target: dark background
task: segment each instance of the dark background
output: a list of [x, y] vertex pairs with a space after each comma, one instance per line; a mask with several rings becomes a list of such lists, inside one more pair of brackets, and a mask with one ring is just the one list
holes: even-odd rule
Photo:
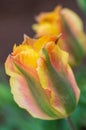
[[81, 11], [78, 6], [75, 0], [43, 0], [0, 0], [0, 63], [4, 63], [8, 55], [12, 50], [12, 46], [13, 48], [14, 43], [21, 43], [23, 39], [23, 34], [26, 34], [32, 37], [34, 36], [34, 33], [31, 28], [32, 24], [35, 23], [35, 18], [33, 18], [41, 12], [46, 11], [50, 11], [54, 9], [56, 5], [62, 5], [63, 7], [67, 7], [72, 9], [79, 14], [82, 19], [84, 23], [85, 31], [86, 29], [86, 20], [85, 16]]

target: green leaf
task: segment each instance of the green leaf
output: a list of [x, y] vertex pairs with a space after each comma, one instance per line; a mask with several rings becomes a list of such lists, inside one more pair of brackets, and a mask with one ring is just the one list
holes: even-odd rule
[[86, 14], [86, 0], [77, 0], [77, 2], [82, 11]]
[[80, 99], [79, 103], [84, 106], [86, 107], [86, 66], [84, 65], [80, 66], [77, 68], [77, 70], [75, 74], [77, 83], [79, 87], [81, 92]]
[[8, 84], [0, 83], [0, 105], [4, 104], [5, 103], [12, 103], [12, 96], [10, 90], [10, 88]]
[[80, 127], [85, 126], [86, 128], [86, 66], [84, 65], [82, 65], [76, 68], [78, 69], [75, 71], [75, 75], [77, 83], [80, 89], [81, 95], [80, 93], [80, 98], [79, 103], [77, 107], [77, 108], [72, 115], [73, 122], [78, 128], [82, 128]]

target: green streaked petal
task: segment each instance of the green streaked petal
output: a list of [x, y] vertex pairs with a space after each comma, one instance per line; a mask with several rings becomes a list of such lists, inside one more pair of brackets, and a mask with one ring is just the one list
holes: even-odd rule
[[45, 62], [48, 73], [48, 75], [50, 78], [55, 90], [56, 90], [56, 91], [61, 102], [61, 103], [66, 111], [67, 113], [71, 113], [74, 109], [76, 106], [76, 99], [75, 94], [71, 85], [68, 80], [55, 70], [51, 63], [47, 52], [45, 48], [42, 49], [44, 56], [45, 54]]
[[[21, 73], [24, 77], [28, 85], [29, 89], [31, 92], [34, 98], [40, 109], [52, 119], [56, 119], [61, 118], [64, 116], [53, 108], [51, 106], [48, 98], [46, 94], [45, 93], [44, 89], [43, 89], [38, 81], [35, 81], [37, 80], [33, 78], [35, 77], [33, 77], [22, 68], [18, 65], [19, 64], [14, 63], [17, 68]], [[42, 118], [41, 116], [40, 118]]]
[[37, 71], [39, 76], [40, 82], [42, 86], [46, 91], [49, 97], [50, 102], [51, 106], [61, 113], [62, 113], [65, 118], [66, 114], [65, 110], [62, 105], [59, 99], [58, 95], [54, 89], [54, 87], [51, 80], [49, 75], [48, 74], [47, 68], [45, 64], [45, 60], [43, 58], [39, 58], [38, 62], [38, 66]]
[[[71, 52], [71, 54], [73, 54], [75, 58], [75, 60], [79, 62], [83, 57], [84, 55], [84, 51], [79, 40], [76, 38], [76, 35], [75, 37], [71, 30], [68, 24], [67, 23], [67, 22], [64, 16], [62, 15], [61, 14], [62, 22], [63, 26], [65, 34], [66, 34], [66, 39], [65, 40], [69, 47]], [[76, 22], [76, 24], [77, 24], [77, 23]]]

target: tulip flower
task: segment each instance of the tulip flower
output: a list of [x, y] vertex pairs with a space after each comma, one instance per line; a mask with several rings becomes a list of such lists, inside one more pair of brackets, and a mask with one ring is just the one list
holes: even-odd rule
[[58, 41], [58, 37], [54, 36], [47, 36], [47, 35], [37, 39], [32, 39], [26, 36], [25, 37], [24, 41], [19, 45], [14, 45], [13, 50], [13, 52], [8, 56], [6, 61], [5, 64], [6, 73], [10, 76], [10, 81], [11, 91], [14, 97], [15, 102], [22, 108], [26, 109], [33, 117], [47, 120], [51, 120], [63, 118], [67, 117], [73, 112], [77, 105], [79, 98], [80, 92], [76, 82], [72, 71], [68, 63], [68, 53], [60, 49], [60, 48], [57, 43]]
[[85, 54], [86, 50], [86, 38], [83, 28], [83, 24], [80, 18], [76, 13], [71, 10], [66, 8], [62, 8], [58, 6], [59, 7], [56, 7], [54, 11], [50, 12], [47, 12], [39, 14], [36, 18], [36, 19], [38, 23], [33, 25], [33, 29], [35, 30], [37, 34], [35, 35], [38, 37], [48, 34], [53, 35], [59, 35], [57, 34], [62, 33], [63, 37], [60, 45], [61, 48], [69, 53], [70, 58], [69, 59], [69, 63], [72, 65], [76, 65], [81, 61]]

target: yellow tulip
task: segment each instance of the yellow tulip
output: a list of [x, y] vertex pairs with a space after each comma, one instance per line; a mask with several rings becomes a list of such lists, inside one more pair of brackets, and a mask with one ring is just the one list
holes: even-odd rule
[[61, 40], [59, 41], [61, 41], [59, 46], [64, 50], [68, 52], [70, 57], [69, 59], [69, 63], [72, 65], [77, 65], [83, 58], [86, 52], [86, 36], [84, 32], [82, 20], [80, 18], [75, 12], [71, 10], [66, 8], [62, 8], [58, 6], [57, 6], [54, 11], [42, 13], [37, 16], [36, 19], [38, 23], [37, 23], [33, 25], [33, 29], [35, 30], [36, 34], [37, 38], [38, 37], [49, 34], [50, 35], [59, 35], [57, 34], [62, 33], [63, 36]]

